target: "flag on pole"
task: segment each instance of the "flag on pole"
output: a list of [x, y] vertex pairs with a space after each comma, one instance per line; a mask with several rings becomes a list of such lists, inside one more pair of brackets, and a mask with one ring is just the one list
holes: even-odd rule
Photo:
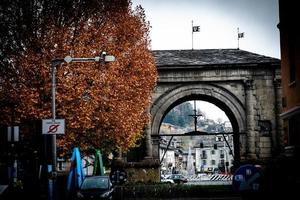
[[240, 32], [242, 33], [238, 33], [238, 38], [243, 38], [244, 36], [244, 32]]
[[200, 26], [193, 26], [192, 29], [193, 32], [200, 32]]
[[200, 26], [194, 26], [193, 24], [193, 20], [192, 23], [192, 51], [194, 49], [193, 46], [193, 38], [194, 32], [200, 32]]
[[244, 32], [239, 32], [239, 28], [237, 28], [238, 35], [237, 39], [238, 45], [237, 44], [239, 50], [239, 40], [240, 38], [244, 38]]

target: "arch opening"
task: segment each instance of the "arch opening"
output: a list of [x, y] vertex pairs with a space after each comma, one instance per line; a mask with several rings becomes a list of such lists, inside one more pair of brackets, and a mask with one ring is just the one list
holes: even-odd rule
[[[200, 174], [231, 174], [234, 163], [234, 148], [231, 122], [225, 113], [217, 106], [207, 101], [194, 100], [195, 96], [180, 99], [172, 104], [172, 109], [167, 109], [171, 111], [165, 113], [160, 127], [159, 156], [161, 163], [161, 173], [163, 178], [171, 174], [183, 174], [188, 177], [196, 177]], [[197, 135], [185, 137], [187, 133], [191, 133], [192, 131], [204, 133], [209, 133], [206, 135]], [[202, 99], [198, 95], [197, 99]]]

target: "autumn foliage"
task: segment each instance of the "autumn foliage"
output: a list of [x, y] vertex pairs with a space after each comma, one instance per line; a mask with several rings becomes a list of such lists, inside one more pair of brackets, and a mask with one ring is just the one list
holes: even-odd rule
[[[149, 46], [149, 25], [146, 21], [144, 11], [141, 7], [131, 9], [131, 3], [125, 0], [115, 0], [111, 1], [99, 0], [91, 1], [56, 1], [58, 8], [65, 8], [56, 12], [45, 6], [41, 8], [48, 9], [48, 16], [43, 18], [43, 23], [37, 23], [32, 28], [35, 34], [26, 34], [26, 38], [22, 38], [24, 42], [24, 48], [17, 52], [7, 53], [8, 63], [1, 73], [1, 100], [5, 103], [7, 99], [15, 105], [15, 119], [21, 123], [28, 120], [46, 119], [51, 117], [51, 60], [69, 55], [73, 57], [92, 57], [99, 56], [103, 50], [116, 57], [116, 61], [111, 63], [100, 62], [80, 63], [64, 63], [57, 67], [56, 77], [57, 81], [56, 104], [57, 118], [66, 119], [66, 135], [58, 137], [58, 145], [66, 151], [70, 150], [75, 146], [79, 146], [83, 150], [93, 147], [109, 150], [118, 149], [127, 150], [135, 145], [136, 141], [142, 136], [143, 130], [149, 119], [147, 110], [150, 104], [152, 91], [155, 85], [157, 74], [155, 64]], [[1, 122], [5, 123], [9, 116], [10, 107], [3, 103], [1, 107], [2, 111]], [[40, 1], [36, 0], [35, 3], [40, 2], [44, 3], [47, 1]], [[11, 73], [6, 73], [5, 70], [11, 70]], [[68, 7], [62, 2], [69, 3]]]

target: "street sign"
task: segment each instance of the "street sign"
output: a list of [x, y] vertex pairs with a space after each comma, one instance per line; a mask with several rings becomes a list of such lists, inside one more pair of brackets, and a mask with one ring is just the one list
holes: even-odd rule
[[262, 173], [260, 169], [252, 165], [248, 164], [244, 165], [243, 165], [237, 169], [235, 173], [234, 172], [233, 180], [232, 184], [234, 189], [239, 192], [252, 191], [259, 191], [261, 190], [262, 178]]
[[56, 120], [50, 119], [43, 119], [42, 122], [42, 134], [51, 134], [49, 135], [56, 134], [65, 134], [65, 120], [63, 119], [54, 119]]

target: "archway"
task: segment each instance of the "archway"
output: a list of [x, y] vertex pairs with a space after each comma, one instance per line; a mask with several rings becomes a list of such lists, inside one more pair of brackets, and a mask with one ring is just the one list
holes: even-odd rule
[[[173, 108], [178, 105], [186, 101], [195, 100], [202, 100], [213, 103], [225, 112], [231, 122], [234, 134], [234, 143], [235, 155], [236, 161], [239, 161], [240, 149], [240, 143], [243, 143], [240, 139], [240, 133], [244, 132], [246, 128], [245, 120], [246, 120], [245, 108], [238, 98], [228, 90], [215, 84], [200, 83], [200, 84], [183, 85], [179, 85], [167, 91], [154, 102], [150, 110], [152, 118], [151, 119], [151, 123], [150, 132], [152, 136], [158, 135], [162, 121], [167, 113]], [[158, 143], [153, 140], [152, 145], [152, 156], [158, 158]]]

